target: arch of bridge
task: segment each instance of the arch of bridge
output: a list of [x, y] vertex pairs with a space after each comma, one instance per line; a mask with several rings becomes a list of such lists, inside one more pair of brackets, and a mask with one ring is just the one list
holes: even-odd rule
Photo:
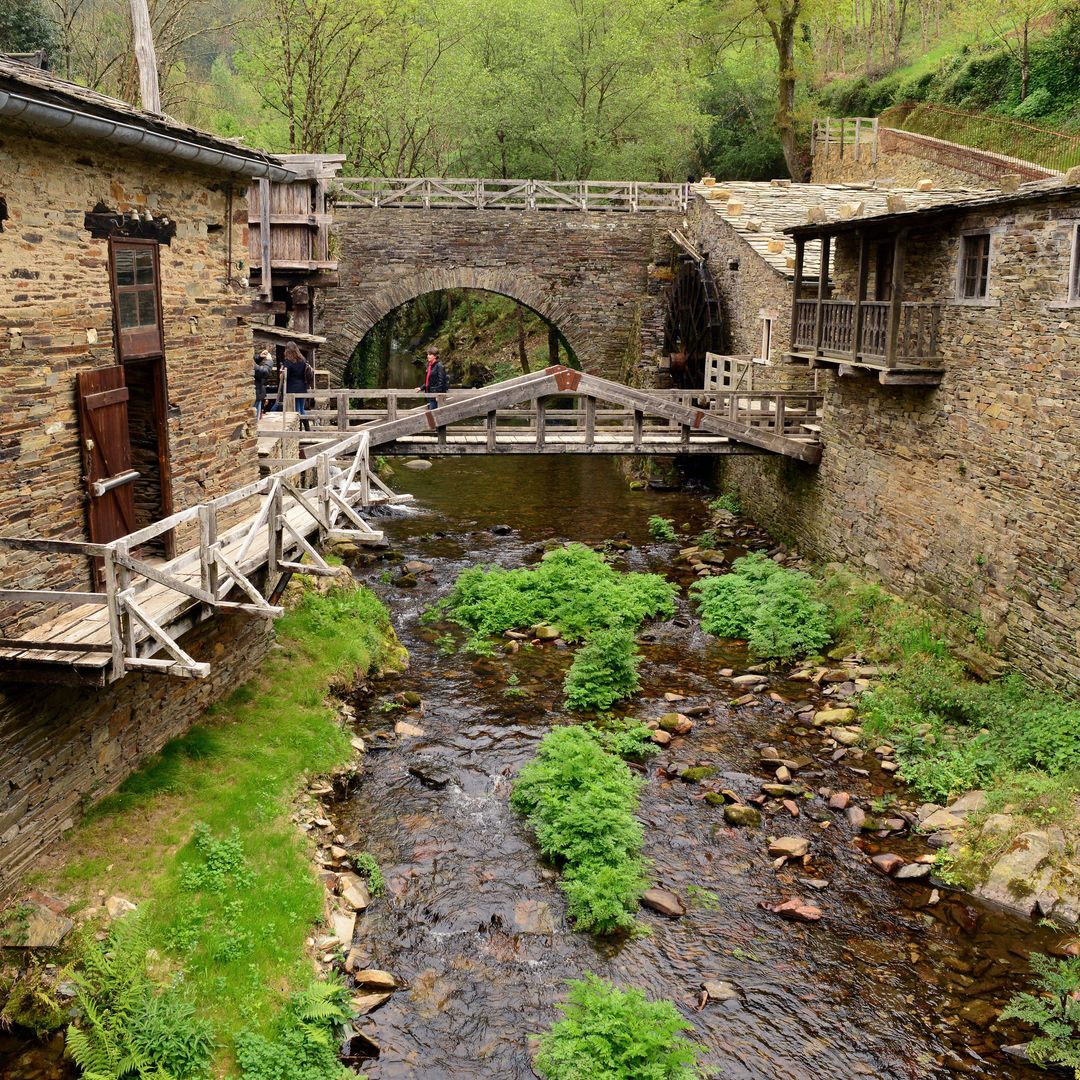
[[[586, 355], [587, 343], [580, 332], [578, 315], [566, 302], [553, 294], [551, 288], [536, 276], [521, 271], [484, 267], [461, 266], [433, 268], [399, 277], [372, 294], [362, 296], [352, 307], [350, 315], [338, 333], [328, 334], [333, 353], [347, 357], [368, 332], [392, 311], [406, 303], [428, 293], [450, 289], [475, 289], [503, 295], [527, 306], [557, 328], [577, 355]], [[344, 340], [339, 344], [335, 339], [339, 337]]]

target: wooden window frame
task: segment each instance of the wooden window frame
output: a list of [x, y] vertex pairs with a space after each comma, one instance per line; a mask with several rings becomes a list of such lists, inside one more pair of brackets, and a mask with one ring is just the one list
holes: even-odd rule
[[[989, 291], [992, 264], [993, 232], [989, 229], [981, 229], [962, 233], [960, 237], [956, 285], [956, 299], [961, 302], [976, 304], [985, 304], [990, 300]], [[977, 271], [978, 278], [976, 288], [981, 282], [981, 290], [972, 292], [967, 291], [971, 276], [968, 272], [968, 266], [975, 258], [984, 263], [981, 272]], [[986, 243], [983, 254], [971, 253], [968, 249], [977, 241], [981, 244]]]
[[1069, 278], [1068, 305], [1073, 306], [1080, 306], [1080, 221], [1072, 224], [1072, 243], [1069, 268]]
[[[109, 279], [113, 313], [115, 349], [118, 362], [164, 356], [164, 346], [160, 278], [159, 245], [157, 241], [114, 237], [109, 239]], [[117, 254], [123, 250], [148, 251], [151, 256], [153, 280], [150, 284], [134, 282], [130, 285], [120, 285], [117, 280]], [[151, 294], [155, 307], [155, 322], [124, 329], [121, 324], [121, 297], [127, 295], [142, 295]]]

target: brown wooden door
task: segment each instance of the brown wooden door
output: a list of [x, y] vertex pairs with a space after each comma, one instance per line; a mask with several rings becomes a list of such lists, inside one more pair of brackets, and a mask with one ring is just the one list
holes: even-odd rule
[[88, 519], [90, 542], [104, 543], [134, 531], [136, 527], [131, 446], [128, 422], [128, 393], [123, 366], [118, 366], [78, 373], [77, 392], [84, 470], [88, 492]]

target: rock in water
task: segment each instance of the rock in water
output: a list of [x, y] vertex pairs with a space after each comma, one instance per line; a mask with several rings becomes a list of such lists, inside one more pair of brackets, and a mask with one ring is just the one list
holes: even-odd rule
[[904, 861], [902, 857], [898, 855], [890, 853], [884, 853], [873, 856], [871, 861], [876, 868], [887, 876], [894, 876], [904, 865]]
[[755, 808], [744, 805], [727, 805], [724, 809], [724, 817], [726, 822], [735, 826], [758, 827], [761, 823], [761, 813]]
[[395, 725], [395, 733], [400, 736], [405, 737], [421, 737], [425, 735], [425, 731], [421, 728], [403, 721], [398, 721]]
[[451, 779], [451, 774], [434, 763], [420, 762], [409, 767], [408, 772], [426, 786], [435, 790], [441, 790], [447, 786]]
[[770, 856], [798, 859], [806, 855], [809, 849], [809, 841], [805, 838], [794, 836], [784, 836], [774, 840], [769, 844], [768, 852]]
[[641, 904], [650, 909], [671, 918], [681, 917], [686, 914], [686, 909], [682, 900], [675, 894], [669, 891], [657, 888], [653, 888], [646, 891], [641, 898]]
[[356, 971], [354, 975], [357, 985], [369, 990], [382, 991], [392, 991], [397, 988], [398, 982], [392, 974], [380, 969], [365, 969]]
[[762, 905], [772, 912], [789, 921], [807, 922], [807, 923], [819, 921], [822, 916], [822, 910], [815, 905], [798, 898], [794, 898], [775, 905]]
[[414, 459], [409, 461], [405, 462], [405, 467], [416, 471], [421, 471], [429, 469], [432, 467], [432, 462], [422, 459]]
[[715, 1001], [719, 1003], [734, 999], [738, 999], [739, 995], [737, 989], [729, 982], [721, 980], [704, 980], [702, 986], [711, 1001]]

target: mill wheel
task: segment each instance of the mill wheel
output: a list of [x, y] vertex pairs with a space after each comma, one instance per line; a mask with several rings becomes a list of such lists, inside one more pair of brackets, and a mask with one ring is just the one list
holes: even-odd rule
[[672, 358], [671, 375], [681, 387], [695, 388], [704, 386], [705, 353], [721, 351], [723, 326], [719, 299], [706, 263], [683, 254], [678, 260], [669, 297], [665, 326], [665, 352]]

